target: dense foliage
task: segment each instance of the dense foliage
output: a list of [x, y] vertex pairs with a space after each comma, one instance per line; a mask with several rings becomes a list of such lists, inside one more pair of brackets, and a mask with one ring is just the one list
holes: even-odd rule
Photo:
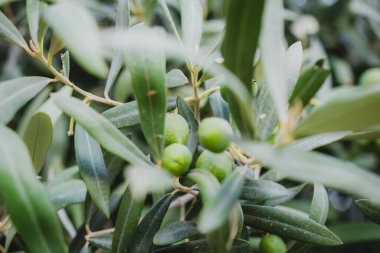
[[0, 66], [0, 252], [62, 253], [69, 252], [147, 253], [152, 252], [240, 252], [282, 253], [313, 252], [377, 252], [380, 247], [380, 144], [377, 140], [380, 136], [380, 2], [367, 0], [322, 0], [318, 1], [296, 0], [64, 0], [0, 0]]

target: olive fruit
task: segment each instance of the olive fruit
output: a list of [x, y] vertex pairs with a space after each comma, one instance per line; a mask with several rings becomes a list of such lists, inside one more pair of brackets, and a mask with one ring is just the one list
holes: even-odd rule
[[168, 113], [167, 115], [166, 113], [165, 124], [165, 138], [164, 142], [165, 146], [167, 146], [174, 143], [180, 143], [184, 144], [188, 140], [189, 134], [189, 126], [187, 122], [181, 115], [173, 113]]
[[221, 181], [232, 171], [233, 167], [233, 160], [231, 156], [228, 152], [216, 153], [210, 152], [212, 151], [204, 150], [198, 158], [196, 164], [196, 168], [203, 169], [207, 170], [214, 174], [218, 179], [220, 181]]
[[233, 132], [229, 122], [221, 118], [212, 117], [202, 120], [198, 129], [198, 139], [200, 144], [205, 148], [213, 152], [217, 153], [225, 151], [228, 147], [233, 136]]
[[162, 164], [164, 169], [171, 173], [171, 174], [176, 176], [180, 176], [186, 173], [188, 170], [190, 166], [192, 159], [192, 155], [190, 151], [185, 145], [177, 143], [173, 144], [172, 144], [165, 148], [164, 153], [163, 160]]
[[275, 235], [271, 235], [267, 234], [262, 239], [260, 243], [260, 252], [263, 253], [285, 253], [287, 250], [287, 248], [285, 244], [281, 238], [279, 236]]
[[380, 68], [369, 68], [360, 75], [359, 82], [362, 85], [370, 86], [371, 85], [380, 84]]

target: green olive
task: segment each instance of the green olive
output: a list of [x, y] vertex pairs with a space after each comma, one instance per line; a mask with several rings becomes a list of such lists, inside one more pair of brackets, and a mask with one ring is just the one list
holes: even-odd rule
[[263, 253], [285, 253], [287, 250], [287, 248], [285, 244], [281, 238], [279, 236], [275, 235], [270, 235], [268, 234], [263, 237], [260, 243], [260, 252]]
[[196, 164], [196, 168], [208, 170], [214, 174], [218, 179], [220, 181], [221, 181], [232, 171], [233, 167], [233, 160], [231, 156], [228, 152], [216, 153], [210, 152], [212, 151], [204, 150], [197, 160]]
[[370, 86], [371, 85], [380, 84], [380, 68], [372, 68], [368, 69], [361, 74], [359, 79], [359, 83], [362, 85]]
[[199, 126], [198, 131], [198, 139], [200, 144], [205, 148], [213, 152], [219, 153], [225, 151], [228, 147], [233, 136], [233, 132], [229, 122], [221, 118], [211, 117], [212, 118], [207, 118], [202, 121]]
[[188, 140], [189, 134], [189, 126], [187, 122], [181, 115], [173, 113], [168, 113], [167, 115], [166, 113], [165, 124], [165, 146], [167, 146], [174, 143], [180, 143], [184, 144]]
[[164, 153], [163, 161], [162, 164], [165, 170], [176, 176], [180, 176], [186, 173], [188, 170], [190, 166], [192, 159], [192, 155], [190, 151], [185, 145], [177, 143], [175, 143], [165, 148]]

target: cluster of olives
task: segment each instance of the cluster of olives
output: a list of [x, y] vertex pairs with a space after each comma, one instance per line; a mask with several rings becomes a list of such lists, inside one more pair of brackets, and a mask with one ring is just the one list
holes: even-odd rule
[[[214, 174], [221, 182], [233, 169], [233, 160], [230, 154], [226, 151], [233, 136], [233, 132], [229, 123], [223, 119], [214, 117], [210, 117], [201, 121], [197, 133], [199, 142], [205, 150], [201, 153], [196, 162], [195, 168], [208, 170]], [[192, 154], [185, 144], [189, 137], [189, 126], [186, 120], [181, 115], [173, 113], [166, 114], [165, 125], [165, 146], [164, 155], [162, 164], [163, 168], [173, 175], [176, 176], [180, 176], [188, 172], [189, 169], [192, 162]]]

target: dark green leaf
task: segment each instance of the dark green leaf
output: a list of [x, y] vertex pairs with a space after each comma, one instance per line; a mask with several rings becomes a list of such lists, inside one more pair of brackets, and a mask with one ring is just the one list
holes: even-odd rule
[[133, 164], [144, 165], [151, 163], [147, 157], [137, 148], [135, 144], [126, 137], [114, 126], [106, 119], [99, 114], [94, 110], [87, 106], [77, 99], [63, 96], [64, 95], [52, 94], [51, 96], [54, 102], [66, 113], [72, 117], [95, 139], [108, 151], [116, 155]]
[[[165, 114], [167, 109], [166, 100], [165, 55], [163, 49], [161, 49], [160, 44], [156, 42], [156, 46], [147, 47], [135, 46], [128, 49], [126, 56], [127, 66], [129, 69], [132, 76], [132, 85], [138, 106], [142, 131], [149, 146], [156, 160], [161, 160], [162, 158], [164, 143], [164, 132]], [[153, 31], [149, 30], [149, 28], [144, 28], [151, 36], [150, 40], [158, 40]]]
[[43, 165], [51, 143], [53, 135], [53, 127], [51, 119], [46, 113], [42, 112], [38, 112], [34, 114], [29, 123], [23, 136], [24, 143], [25, 143], [29, 151], [30, 156], [32, 159], [33, 166], [37, 174], [41, 171]]
[[301, 185], [286, 189], [288, 193], [284, 196], [273, 199], [272, 199], [265, 201], [263, 205], [274, 206], [276, 206], [286, 202], [292, 199], [301, 192], [302, 189], [304, 188], [305, 184], [301, 184]]
[[380, 225], [380, 205], [378, 204], [373, 203], [367, 199], [360, 199], [355, 201], [356, 204], [359, 208], [364, 214], [367, 218], [375, 222]]
[[[228, 104], [224, 100], [221, 95], [221, 91], [216, 91], [209, 95], [208, 98], [211, 108], [212, 111], [214, 116], [226, 119], [228, 122], [230, 119], [230, 115], [228, 107]], [[206, 89], [210, 89], [210, 88], [219, 86], [220, 88], [221, 81], [219, 77], [215, 77], [208, 80], [204, 83]]]
[[276, 234], [301, 241], [326, 246], [332, 246], [342, 244], [339, 238], [325, 227], [312, 220], [293, 212], [282, 209], [271, 207], [252, 205], [246, 205], [242, 204], [245, 220], [245, 224], [254, 228], [262, 230], [267, 232]]
[[86, 198], [87, 190], [86, 185], [81, 180], [75, 179], [64, 182], [59, 183], [52, 185], [46, 189], [48, 193], [50, 201], [53, 203], [54, 207], [58, 210], [67, 206], [84, 202]]
[[189, 83], [187, 82], [189, 82], [187, 78], [184, 74], [180, 69], [173, 69], [166, 73], [167, 88], [173, 88], [182, 86]]
[[141, 214], [144, 204], [144, 199], [142, 200], [134, 198], [128, 186], [122, 198], [116, 221], [115, 230], [114, 235], [112, 241], [112, 248], [111, 253], [124, 253], [130, 245], [136, 230]]
[[27, 148], [19, 137], [9, 129], [0, 125], [0, 180], [1, 196], [6, 206], [8, 212], [18, 232], [28, 248], [28, 252], [35, 253], [39, 253], [43, 252], [50, 253], [65, 253], [67, 252], [61, 228], [53, 206], [49, 200], [47, 195], [41, 183], [37, 180]]
[[295, 86], [291, 96], [290, 95], [289, 103], [292, 104], [298, 99], [302, 102], [303, 105], [307, 105], [309, 103], [310, 99], [314, 97], [314, 96], [321, 87], [330, 73], [328, 69], [323, 68], [324, 60], [319, 60], [314, 66], [306, 70], [302, 73]]
[[112, 240], [113, 236], [111, 235], [102, 235], [100, 236], [93, 236], [89, 237], [88, 242], [95, 247], [107, 250], [110, 250], [112, 245]]
[[7, 124], [13, 117], [17, 111], [36, 95], [53, 80], [48, 78], [42, 77], [21, 77], [11, 80], [5, 81], [0, 83], [0, 111], [2, 112], [0, 116], [0, 124]]
[[138, 225], [136, 232], [131, 245], [127, 252], [134, 253], [146, 253], [150, 252], [153, 242], [153, 238], [156, 233], [159, 229], [167, 211], [172, 200], [172, 194], [167, 194], [154, 204], [147, 214], [146, 214]]
[[103, 158], [103, 154], [99, 143], [90, 136], [78, 123], [75, 128], [75, 147], [76, 159], [79, 167], [79, 171], [86, 184], [89, 193], [96, 206], [104, 213], [107, 218], [110, 214], [110, 185], [109, 176]]
[[353, 243], [366, 242], [374, 241], [378, 242], [380, 239], [380, 226], [373, 223], [367, 222], [351, 222], [347, 223], [336, 224], [331, 226], [331, 231], [335, 233], [342, 240], [344, 244], [349, 244]]
[[198, 131], [198, 122], [195, 120], [193, 111], [191, 108], [185, 101], [182, 97], [178, 96], [177, 97], [177, 107], [179, 112], [185, 119], [188, 123], [190, 128], [190, 133], [188, 141], [187, 140], [186, 146], [187, 146], [193, 155], [196, 152], [198, 144], [197, 129]]
[[153, 239], [154, 244], [159, 245], [169, 245], [200, 234], [200, 233], [197, 229], [195, 223], [190, 221], [176, 221], [167, 225], [159, 230], [156, 234]]
[[261, 204], [269, 200], [276, 199], [284, 197], [288, 195], [288, 190], [283, 186], [277, 183], [271, 181], [259, 179], [260, 180], [247, 180], [242, 190], [241, 199], [252, 201], [252, 202], [257, 204]]
[[28, 48], [28, 46], [24, 39], [21, 35], [17, 29], [12, 23], [3, 13], [4, 12], [0, 12], [0, 37], [3, 38], [7, 39], [11, 42], [23, 48]]

